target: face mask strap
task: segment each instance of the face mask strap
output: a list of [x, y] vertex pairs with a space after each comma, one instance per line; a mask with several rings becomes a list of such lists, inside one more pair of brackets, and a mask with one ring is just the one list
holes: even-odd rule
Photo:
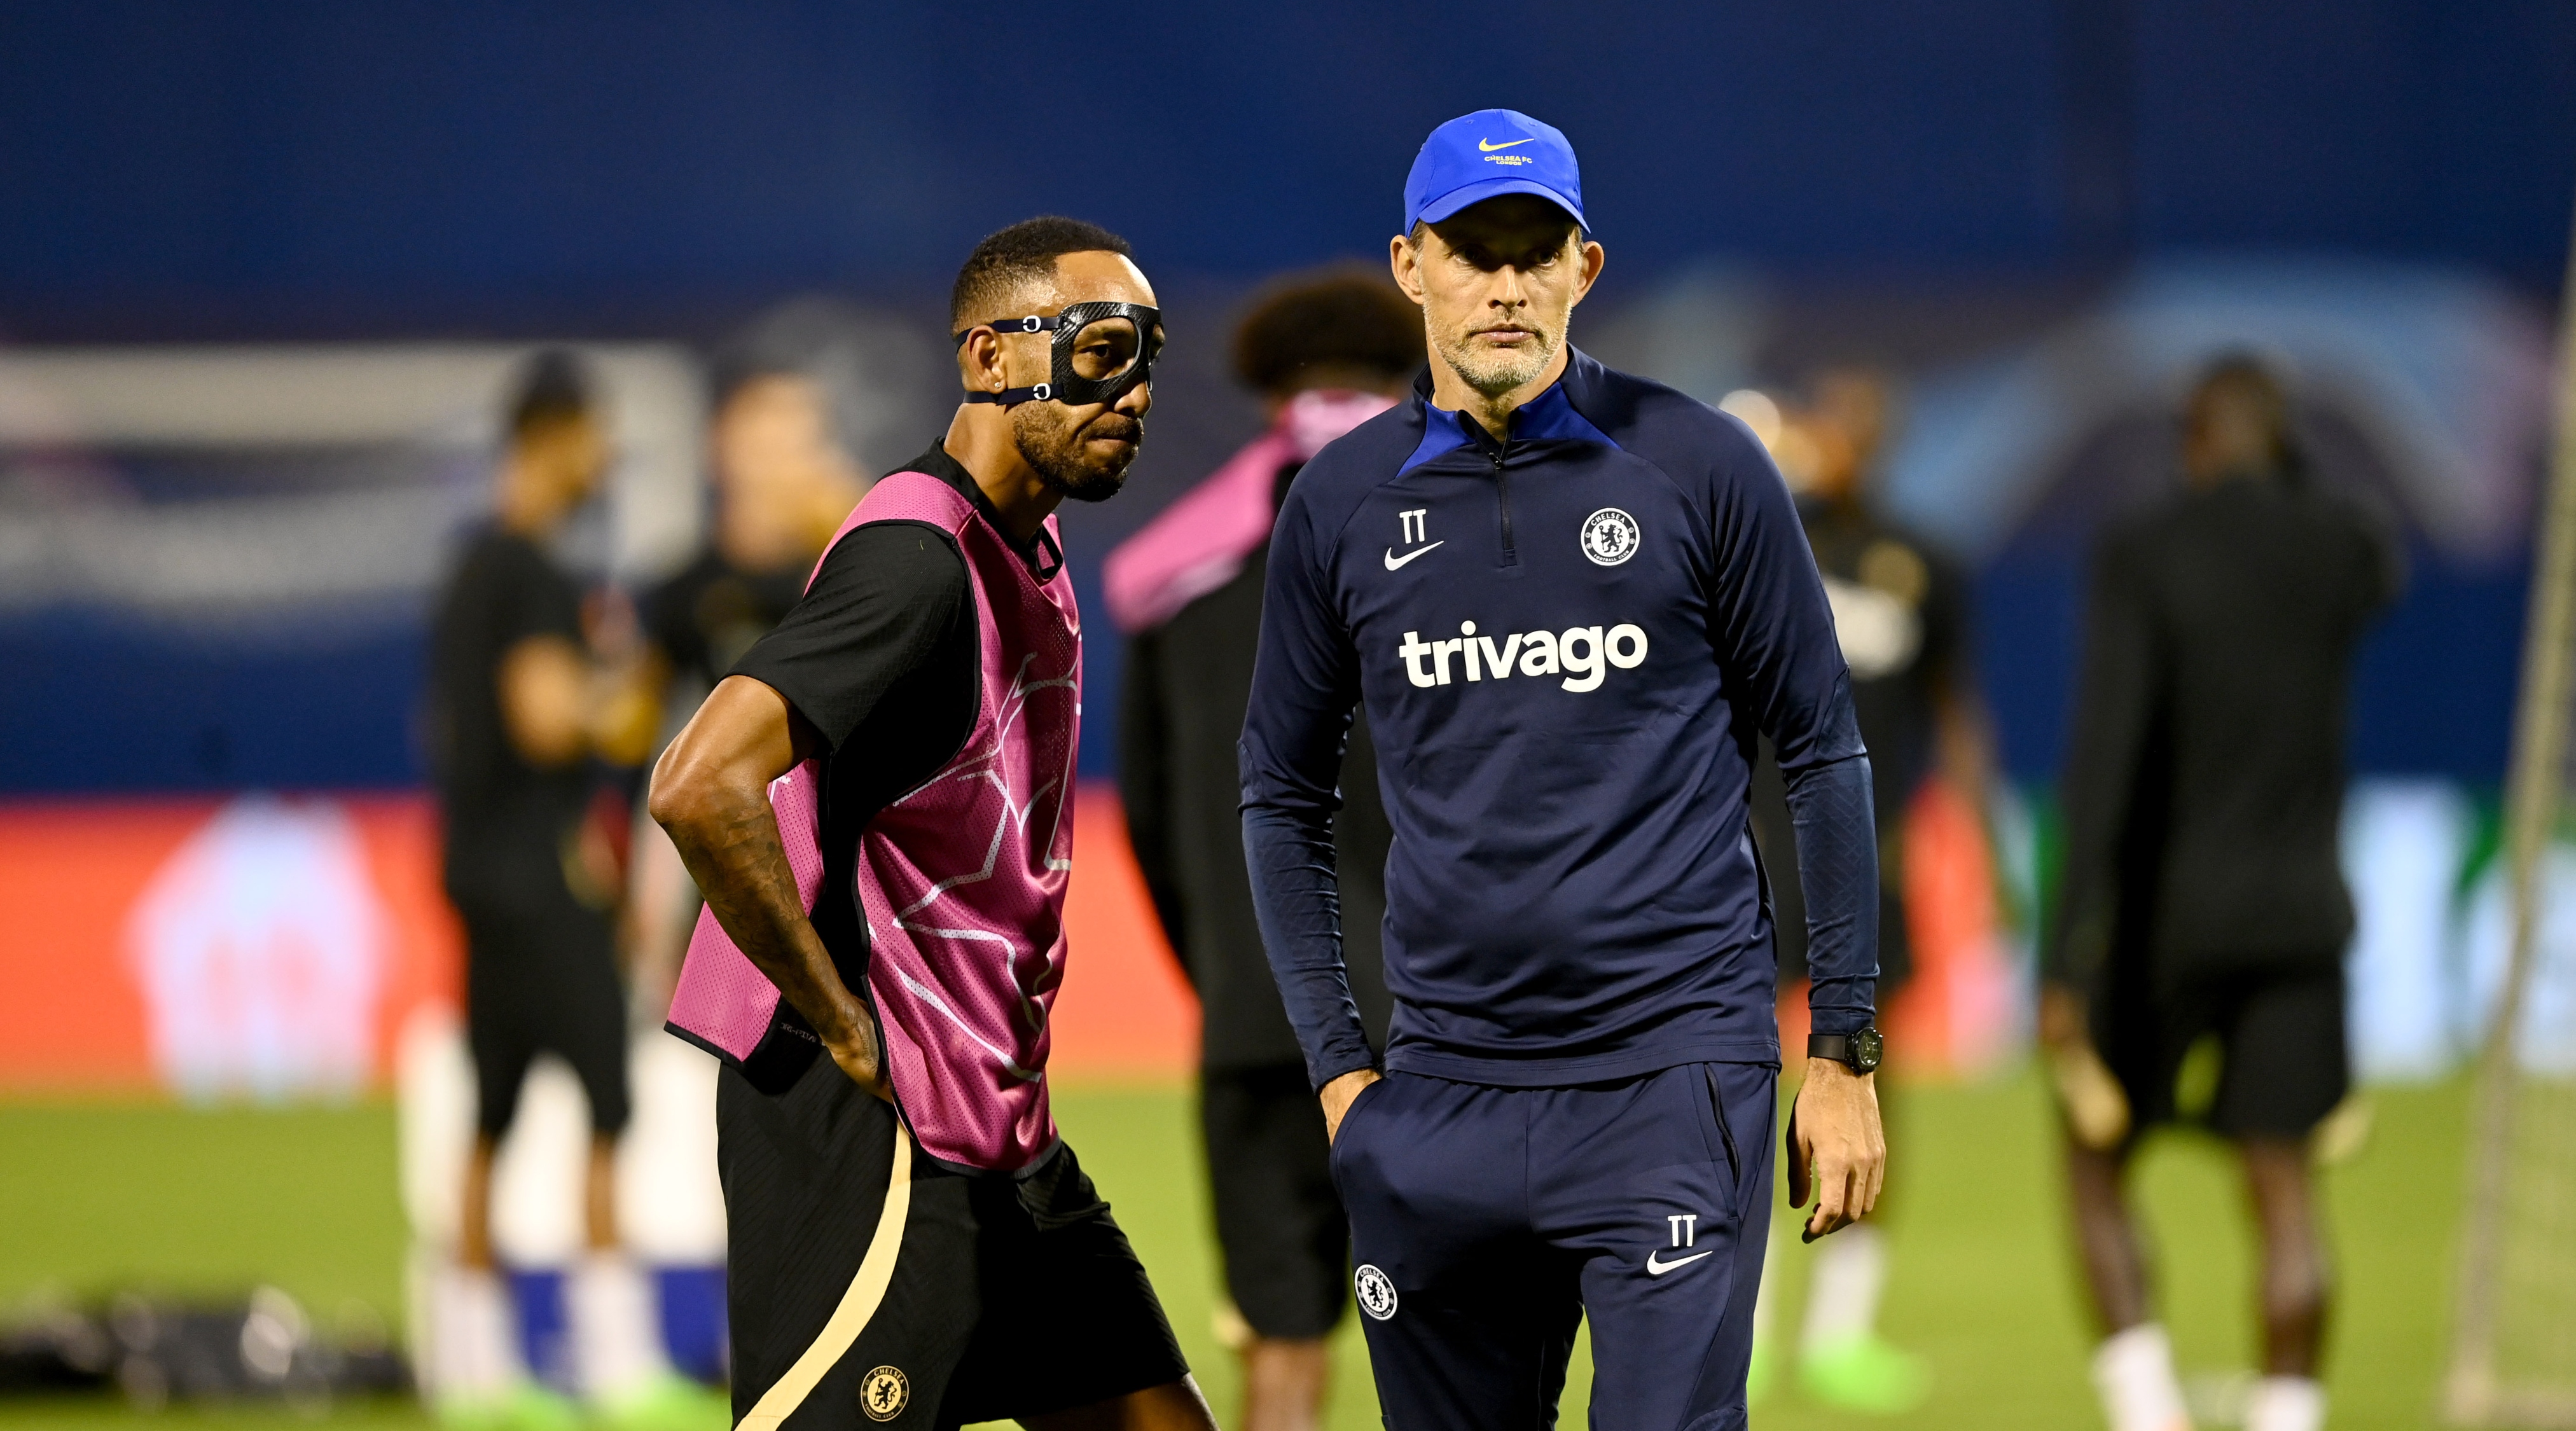
[[[973, 326], [954, 335], [953, 345], [960, 349], [971, 335], [980, 329], [989, 329], [998, 334], [1049, 332], [1059, 328], [1063, 315], [1054, 317], [1028, 315]], [[1054, 384], [1040, 383], [1031, 386], [1007, 389], [997, 393], [968, 392], [962, 400], [967, 403], [987, 403], [1010, 408], [1025, 402], [1050, 400], [1054, 395]]]
[[1051, 317], [1035, 315], [998, 320], [989, 323], [974, 325], [953, 335], [953, 346], [960, 348], [973, 333], [981, 329], [989, 329], [999, 334], [1032, 333], [1054, 331], [1064, 322], [1064, 314]]
[[999, 405], [1007, 409], [1028, 401], [1045, 401], [1054, 398], [1052, 383], [1040, 383], [1031, 386], [1007, 389], [997, 392], [968, 391], [961, 400], [967, 404], [984, 403]]

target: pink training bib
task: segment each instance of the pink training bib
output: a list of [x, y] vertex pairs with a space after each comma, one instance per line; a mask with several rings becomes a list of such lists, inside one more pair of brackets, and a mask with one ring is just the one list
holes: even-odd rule
[[[1062, 915], [1072, 847], [1070, 788], [1078, 746], [1081, 652], [1079, 616], [1071, 583], [1061, 568], [1043, 584], [965, 497], [934, 475], [900, 471], [878, 482], [842, 526], [912, 521], [950, 534], [966, 561], [979, 626], [978, 699], [973, 727], [959, 752], [930, 779], [881, 809], [858, 835], [852, 890], [868, 932], [867, 990], [884, 1034], [888, 1073], [900, 1107], [926, 1152], [948, 1163], [1015, 1172], [1046, 1154], [1056, 1140], [1044, 1075], [1050, 1044], [1048, 1018], [1067, 955]], [[702, 911], [674, 994], [671, 1030], [737, 1063], [749, 1058], [778, 1022], [780, 994], [717, 925], [711, 910]], [[770, 799], [806, 909], [824, 897], [818, 762], [809, 761], [771, 784]]]

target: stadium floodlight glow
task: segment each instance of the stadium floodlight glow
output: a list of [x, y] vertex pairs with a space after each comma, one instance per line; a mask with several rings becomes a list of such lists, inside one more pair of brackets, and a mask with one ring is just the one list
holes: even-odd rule
[[1767, 450], [1776, 450], [1782, 427], [1782, 416], [1777, 403], [1762, 391], [1752, 388], [1742, 388], [1727, 393], [1717, 405], [1720, 410], [1743, 421]]
[[1823, 459], [1812, 429], [1788, 416], [1772, 397], [1758, 389], [1744, 388], [1727, 393], [1718, 404], [1719, 409], [1743, 421], [1769, 454], [1793, 492], [1804, 493], [1813, 489]]

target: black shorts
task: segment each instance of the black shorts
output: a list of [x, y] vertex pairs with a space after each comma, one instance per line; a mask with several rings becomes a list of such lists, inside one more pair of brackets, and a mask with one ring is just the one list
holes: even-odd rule
[[2217, 1038], [2221, 1059], [2219, 1076], [2204, 1121], [2213, 1131], [2229, 1136], [2305, 1137], [2346, 1095], [2350, 1087], [2344, 977], [2338, 965], [2204, 977], [2163, 993], [2136, 992], [2104, 1001], [2093, 1010], [2093, 1033], [2103, 1058], [2125, 1089], [2134, 1129], [2178, 1121], [2177, 1085], [2190, 1049], [2205, 1036]]
[[478, 1130], [498, 1140], [511, 1126], [527, 1071], [538, 1053], [552, 1051], [568, 1061], [585, 1089], [594, 1131], [607, 1136], [621, 1132], [629, 1120], [626, 1003], [615, 962], [613, 934], [606, 918], [563, 895], [560, 900], [461, 904], [468, 942], [467, 1023], [478, 1088]]
[[1311, 1339], [1329, 1334], [1350, 1302], [1349, 1223], [1332, 1181], [1324, 1119], [1303, 1065], [1203, 1073], [1201, 1080], [1201, 1117], [1211, 1181], [1216, 1227], [1229, 1295], [1253, 1331], [1266, 1338]]
[[1022, 1177], [960, 1175], [928, 1160], [885, 1103], [860, 1091], [829, 1058], [818, 1057], [783, 1095], [763, 1095], [729, 1065], [718, 1083], [719, 1168], [729, 1219], [728, 1285], [736, 1426], [768, 1431], [784, 1420], [795, 1431], [885, 1426], [946, 1428], [1047, 1414], [1182, 1380], [1189, 1371], [1141, 1263], [1068, 1146]]

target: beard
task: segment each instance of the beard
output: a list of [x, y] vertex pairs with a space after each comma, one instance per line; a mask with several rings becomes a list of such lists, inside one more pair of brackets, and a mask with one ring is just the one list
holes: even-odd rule
[[1549, 331], [1530, 324], [1534, 342], [1514, 350], [1497, 350], [1478, 346], [1473, 335], [1435, 334], [1433, 343], [1443, 360], [1475, 391], [1487, 398], [1498, 398], [1537, 379], [1553, 359], [1562, 341], [1562, 331]]
[[[1047, 488], [1073, 501], [1100, 502], [1116, 495], [1123, 487], [1127, 472], [1142, 445], [1142, 421], [1108, 410], [1076, 426], [1070, 410], [1052, 401], [1022, 403], [1010, 412], [1014, 442], [1021, 455]], [[1110, 453], [1095, 454], [1088, 444], [1099, 439], [1114, 439], [1127, 445]]]

